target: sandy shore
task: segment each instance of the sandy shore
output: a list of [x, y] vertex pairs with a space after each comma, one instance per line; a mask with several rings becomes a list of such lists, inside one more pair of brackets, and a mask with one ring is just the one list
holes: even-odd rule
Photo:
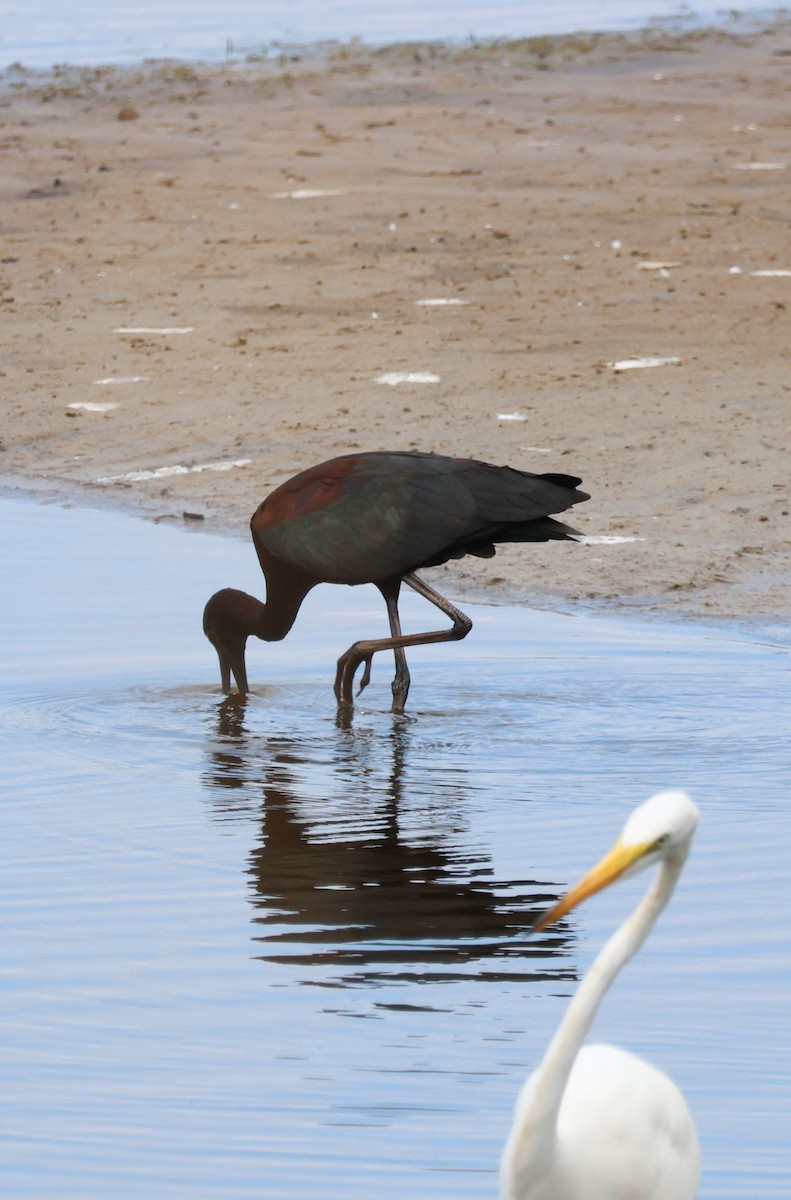
[[[63, 71], [46, 80], [12, 70], [1, 81], [3, 418], [0, 482], [75, 494], [175, 520], [196, 512], [209, 528], [246, 533], [248, 517], [267, 491], [304, 466], [353, 449], [414, 447], [582, 476], [592, 499], [573, 515], [585, 534], [637, 539], [602, 545], [506, 548], [493, 563], [453, 563], [443, 587], [452, 596], [511, 596], [533, 605], [570, 600], [727, 618], [784, 618], [791, 612], [791, 522], [788, 489], [791, 400], [791, 23], [755, 34], [573, 38], [462, 51], [340, 49], [316, 59], [212, 68], [151, 64], [139, 70]], [[613, 364], [647, 357], [664, 365], [618, 370]], [[431, 382], [381, 382], [395, 373], [419, 373]]]

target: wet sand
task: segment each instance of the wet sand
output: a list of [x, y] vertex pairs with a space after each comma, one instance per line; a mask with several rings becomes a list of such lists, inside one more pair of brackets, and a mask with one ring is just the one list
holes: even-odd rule
[[[136, 70], [64, 70], [47, 79], [11, 69], [0, 87], [3, 359], [2, 482], [136, 509], [159, 520], [201, 516], [206, 527], [245, 535], [248, 517], [269, 490], [306, 465], [356, 449], [420, 448], [582, 476], [592, 498], [572, 518], [584, 534], [637, 540], [603, 544], [504, 548], [492, 564], [466, 560], [433, 573], [450, 596], [509, 597], [537, 606], [572, 601], [683, 615], [747, 619], [786, 618], [791, 608], [791, 522], [788, 489], [788, 443], [791, 401], [791, 23], [747, 36], [711, 32], [557, 39], [453, 51], [410, 46], [381, 53], [350, 47], [293, 60], [206, 68], [154, 62]], [[432, 381], [387, 383], [380, 377], [412, 373]], [[618, 370], [613, 364], [649, 358], [664, 364]]]

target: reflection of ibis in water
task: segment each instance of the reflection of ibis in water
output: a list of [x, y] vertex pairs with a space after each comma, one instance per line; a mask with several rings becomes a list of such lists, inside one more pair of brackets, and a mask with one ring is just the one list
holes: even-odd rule
[[[564, 953], [568, 939], [549, 947], [525, 940], [537, 911], [558, 893], [532, 881], [496, 880], [487, 851], [470, 848], [460, 811], [459, 779], [447, 781], [431, 799], [431, 814], [424, 804], [411, 808], [402, 797], [402, 784], [409, 771], [410, 730], [397, 728], [387, 740], [345, 739], [306, 743], [282, 737], [249, 738], [244, 728], [244, 699], [232, 696], [221, 705], [221, 737], [213, 746], [210, 782], [215, 809], [220, 816], [250, 810], [250, 795], [260, 792], [260, 834], [249, 860], [252, 900], [264, 958], [344, 969], [336, 984], [374, 979], [454, 979], [473, 972], [475, 977], [522, 981], [528, 978], [574, 979], [573, 971], [548, 967], [547, 955]], [[485, 960], [487, 970], [473, 966]]]
[[[434, 454], [374, 452], [343, 456], [308, 469], [278, 487], [258, 508], [251, 521], [253, 540], [267, 584], [267, 603], [230, 587], [213, 594], [204, 611], [204, 631], [218, 652], [223, 690], [230, 691], [232, 674], [240, 693], [248, 692], [245, 653], [248, 636], [276, 642], [288, 635], [307, 592], [320, 583], [375, 584], [386, 601], [391, 637], [355, 642], [338, 660], [334, 692], [340, 706], [352, 707], [354, 675], [363, 663], [360, 691], [369, 683], [373, 655], [380, 650], [393, 650], [397, 669], [392, 687], [394, 710], [403, 710], [410, 684], [405, 647], [464, 638], [471, 628], [471, 620], [414, 573], [468, 555], [491, 558], [498, 543], [573, 540], [576, 532], [552, 517], [589, 497], [577, 489], [578, 477], [551, 473], [539, 475], [468, 459], [457, 459]], [[403, 635], [397, 605], [402, 581], [440, 609], [453, 622], [450, 629]]]

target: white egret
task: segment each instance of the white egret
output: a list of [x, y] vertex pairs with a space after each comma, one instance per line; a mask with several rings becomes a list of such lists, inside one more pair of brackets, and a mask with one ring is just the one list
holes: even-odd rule
[[502, 1200], [694, 1200], [699, 1191], [700, 1155], [695, 1125], [681, 1091], [664, 1073], [637, 1057], [612, 1045], [582, 1045], [603, 997], [624, 964], [637, 952], [672, 894], [688, 854], [699, 819], [698, 809], [683, 791], [665, 791], [653, 797], [633, 812], [612, 850], [536, 924], [543, 930], [591, 895], [628, 874], [659, 863], [658, 873], [637, 908], [605, 945], [579, 987], [538, 1069], [529, 1077], [518, 1098], [513, 1124], [503, 1155], [500, 1176]]

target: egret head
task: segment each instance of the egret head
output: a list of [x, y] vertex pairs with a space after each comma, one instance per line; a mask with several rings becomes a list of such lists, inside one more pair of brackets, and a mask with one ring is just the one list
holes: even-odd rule
[[642, 856], [635, 860], [633, 870], [642, 869], [661, 856], [670, 857], [675, 851], [686, 854], [699, 822], [699, 811], [687, 793], [680, 790], [668, 790], [656, 794], [637, 808], [629, 817], [618, 841], [624, 846], [633, 848], [644, 847]]
[[679, 789], [658, 793], [635, 810], [628, 819], [617, 841], [609, 853], [552, 908], [533, 926], [536, 932], [546, 928], [590, 896], [617, 880], [639, 872], [661, 860], [678, 862], [680, 868], [686, 857], [699, 821], [699, 811], [689, 796]]

